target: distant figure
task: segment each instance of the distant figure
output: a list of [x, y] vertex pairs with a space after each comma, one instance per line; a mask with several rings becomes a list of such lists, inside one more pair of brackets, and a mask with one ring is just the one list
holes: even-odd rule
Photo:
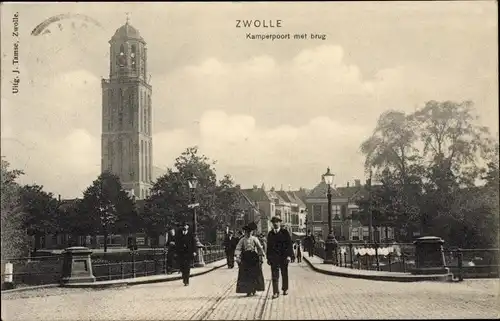
[[194, 235], [189, 231], [189, 225], [184, 221], [183, 228], [177, 234], [176, 241], [175, 243], [178, 261], [181, 272], [184, 285], [189, 286], [190, 270], [194, 256], [196, 256], [194, 239]]
[[309, 253], [309, 257], [313, 257], [314, 253], [314, 249], [316, 242], [314, 235], [312, 234], [310, 230], [309, 230], [307, 235], [304, 241], [306, 249]]
[[234, 267], [234, 263], [235, 253], [236, 247], [239, 241], [239, 239], [238, 238], [234, 236], [234, 232], [231, 230], [226, 237], [224, 241], [224, 246], [227, 259], [227, 264], [229, 269], [235, 268]]
[[294, 257], [296, 258], [297, 262], [297, 263], [301, 263], [302, 259], [302, 257], [301, 240], [299, 239], [298, 238], [293, 246], [294, 252]]
[[259, 238], [259, 242], [260, 241], [264, 251], [265, 254], [267, 250], [267, 243], [265, 235], [262, 233], [261, 233], [258, 238]]
[[271, 266], [273, 293], [273, 299], [278, 298], [279, 296], [279, 291], [278, 287], [279, 283], [279, 275], [281, 269], [283, 295], [288, 295], [288, 264], [290, 263], [293, 256], [293, 247], [290, 234], [287, 230], [280, 228], [281, 219], [276, 216], [271, 219], [273, 229], [268, 233], [267, 240], [267, 263]]
[[246, 293], [248, 296], [255, 295], [257, 291], [265, 291], [265, 285], [262, 269], [262, 265], [264, 253], [263, 249], [257, 237], [253, 236], [251, 232], [258, 227], [253, 223], [248, 224], [250, 225], [244, 227], [245, 234], [238, 243], [236, 249], [236, 255], [238, 262], [240, 262], [236, 289], [236, 293]]
[[173, 270], [178, 268], [176, 260], [176, 242], [175, 244], [176, 236], [176, 230], [173, 226], [168, 232], [166, 238], [167, 259], [167, 274], [172, 274]]

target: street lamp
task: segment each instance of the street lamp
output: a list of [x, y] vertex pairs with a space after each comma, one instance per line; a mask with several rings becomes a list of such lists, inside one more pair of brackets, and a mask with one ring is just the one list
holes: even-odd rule
[[189, 207], [193, 208], [193, 232], [194, 242], [197, 250], [197, 254], [195, 258], [194, 267], [201, 267], [205, 266], [203, 255], [203, 246], [199, 240], [197, 233], [197, 213], [196, 208], [200, 205], [195, 202], [195, 191], [197, 187], [198, 183], [197, 178], [193, 175], [188, 181], [189, 187], [191, 191], [191, 203]]
[[324, 264], [333, 264], [336, 257], [334, 254], [334, 249], [337, 245], [337, 241], [336, 241], [333, 233], [332, 220], [332, 207], [331, 200], [332, 196], [331, 191], [331, 185], [333, 182], [334, 174], [330, 173], [330, 168], [328, 168], [326, 173], [323, 176], [324, 180], [328, 187], [327, 191], [328, 205], [328, 223], [329, 233], [326, 240], [325, 245], [325, 253]]

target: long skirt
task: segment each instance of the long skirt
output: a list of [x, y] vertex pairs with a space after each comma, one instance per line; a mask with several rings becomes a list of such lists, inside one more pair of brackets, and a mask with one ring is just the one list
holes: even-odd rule
[[236, 293], [250, 293], [258, 291], [265, 291], [265, 286], [264, 279], [262, 269], [262, 265], [260, 261], [257, 253], [253, 251], [243, 251], [241, 258], [241, 262], [239, 267], [237, 283], [236, 289]]

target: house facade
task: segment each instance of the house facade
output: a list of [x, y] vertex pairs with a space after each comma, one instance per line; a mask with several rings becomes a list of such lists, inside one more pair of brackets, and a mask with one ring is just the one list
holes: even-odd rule
[[290, 221], [289, 225], [290, 227], [290, 231], [297, 236], [303, 236], [305, 232], [306, 205], [302, 201], [294, 192], [290, 191], [278, 191], [277, 193], [284, 201], [288, 205], [290, 209]]
[[[333, 234], [338, 241], [351, 242], [358, 242], [369, 241], [369, 227], [366, 222], [367, 220], [363, 218], [364, 225], [360, 220], [354, 219], [361, 210], [356, 203], [360, 198], [365, 198], [369, 197], [367, 190], [361, 184], [360, 180], [355, 180], [353, 187], [349, 183], [344, 187], [331, 187], [332, 224]], [[319, 239], [326, 240], [329, 233], [328, 226], [328, 204], [327, 193], [328, 187], [322, 177], [321, 181], [305, 198], [307, 210], [308, 229]], [[394, 233], [393, 228], [382, 226], [374, 227], [373, 228], [373, 238], [375, 242], [382, 242], [386, 239], [394, 239]]]
[[255, 204], [257, 209], [259, 212], [259, 218], [258, 222], [254, 221], [260, 228], [260, 233], [268, 234], [271, 228], [270, 219], [276, 215], [276, 206], [275, 202], [271, 199], [269, 194], [265, 190], [264, 186], [260, 187], [254, 186], [250, 189], [243, 189], [241, 190], [246, 196], [249, 200]]

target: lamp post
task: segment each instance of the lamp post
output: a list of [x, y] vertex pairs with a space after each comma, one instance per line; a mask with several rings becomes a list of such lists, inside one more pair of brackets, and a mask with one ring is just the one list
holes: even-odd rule
[[203, 246], [199, 240], [197, 233], [197, 213], [196, 208], [200, 205], [195, 202], [195, 192], [198, 182], [197, 178], [193, 175], [188, 181], [189, 187], [191, 191], [191, 203], [189, 207], [193, 208], [193, 233], [194, 241], [197, 251], [196, 249], [197, 254], [194, 261], [194, 267], [201, 267], [205, 266], [203, 255]]
[[336, 257], [334, 254], [334, 250], [337, 245], [337, 241], [336, 241], [333, 233], [332, 220], [332, 207], [331, 200], [332, 196], [331, 191], [331, 185], [333, 182], [334, 174], [330, 173], [330, 168], [328, 168], [326, 173], [323, 176], [324, 180], [328, 187], [327, 191], [328, 205], [328, 223], [329, 233], [326, 240], [325, 245], [325, 253], [324, 264], [334, 264]]

